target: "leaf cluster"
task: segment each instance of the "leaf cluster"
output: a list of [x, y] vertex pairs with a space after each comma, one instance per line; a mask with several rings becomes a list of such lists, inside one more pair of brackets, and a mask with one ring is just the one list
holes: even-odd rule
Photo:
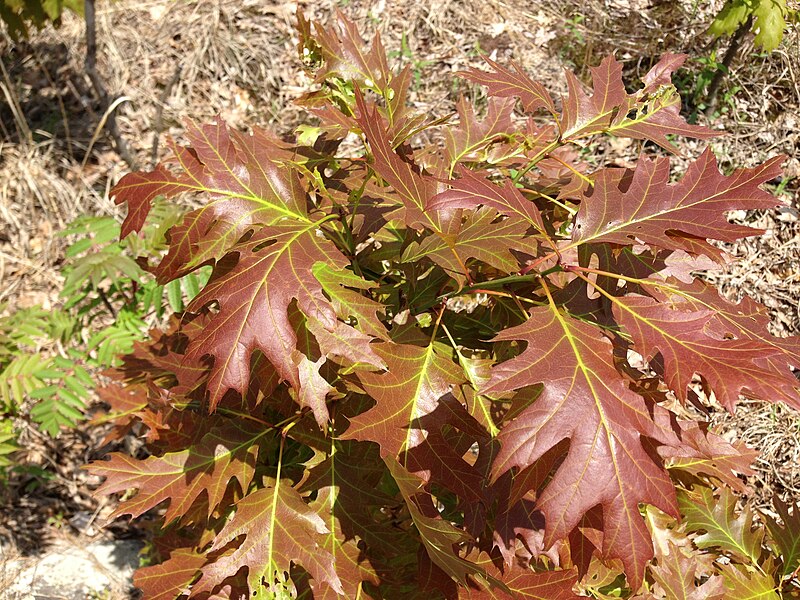
[[[96, 385], [96, 375], [99, 371], [120, 364], [120, 357], [133, 351], [134, 343], [143, 338], [150, 326], [162, 318], [167, 309], [180, 310], [205, 281], [203, 272], [194, 273], [165, 287], [158, 284], [133, 258], [140, 256], [157, 258], [164, 248], [166, 231], [181, 215], [177, 206], [155, 206], [142, 237], [119, 242], [120, 224], [110, 217], [81, 217], [60, 233], [72, 241], [65, 251], [65, 280], [61, 293], [64, 305], [54, 310], [45, 310], [39, 306], [17, 310], [0, 319], [0, 412], [4, 426], [0, 436], [0, 471], [15, 464], [11, 456], [16, 449], [12, 419], [21, 416], [52, 437], [57, 436], [63, 427], [73, 428], [84, 419], [84, 412]], [[0, 307], [1, 314], [9, 307]]]
[[[686, 57], [668, 53], [644, 75], [639, 89], [630, 93], [622, 80], [622, 65], [611, 56], [593, 69], [591, 89], [566, 72], [568, 94], [557, 100], [516, 65], [472, 69], [459, 75], [484, 87], [489, 100], [483, 115], [462, 99], [455, 114], [440, 118], [410, 108], [411, 65], [393, 71], [377, 35], [367, 50], [354, 25], [342, 17], [327, 28], [299, 17], [300, 50], [316, 86], [299, 100], [313, 119], [289, 142], [263, 129], [235, 132], [222, 121], [186, 124], [186, 146], [171, 140], [172, 157], [151, 171], [128, 173], [111, 192], [128, 210], [121, 236], [141, 231], [157, 199], [191, 196], [198, 206], [168, 230], [165, 256], [147, 267], [162, 286], [208, 267], [211, 276], [184, 309], [127, 355], [102, 393], [115, 427], [111, 439], [141, 430], [151, 454], [141, 459], [118, 452], [87, 467], [106, 479], [98, 493], [126, 493], [114, 516], [157, 514], [156, 563], [139, 570], [134, 581], [149, 598], [571, 598], [583, 594], [668, 598], [665, 556], [680, 556], [659, 550], [652, 514], [684, 520], [691, 531], [706, 530], [694, 547], [757, 553], [748, 533], [734, 549], [708, 528], [705, 489], [724, 485], [741, 491], [753, 454], [708, 430], [695, 416], [705, 401], [733, 410], [740, 395], [800, 406], [795, 368], [800, 364], [797, 339], [770, 336], [765, 309], [749, 299], [732, 305], [693, 273], [724, 261], [724, 253], [708, 240], [731, 241], [759, 232], [727, 221], [727, 211], [772, 208], [780, 203], [760, 186], [780, 174], [781, 157], [724, 175], [708, 149], [675, 181], [658, 149], [676, 151], [675, 136], [709, 138], [710, 130], [685, 123], [671, 75]], [[591, 154], [592, 142], [606, 135], [641, 140], [643, 153], [634, 167], [616, 167]], [[732, 529], [728, 499], [712, 517]], [[684, 578], [706, 586], [713, 571]]]
[[[63, 312], [50, 313], [37, 307], [17, 311], [6, 317], [0, 319], [0, 407], [4, 421], [22, 412], [27, 400], [34, 401], [25, 411], [39, 428], [53, 436], [57, 434], [61, 426], [73, 426], [82, 419], [82, 409], [94, 383], [85, 368], [70, 357], [41, 351], [42, 345], [52, 340], [59, 340], [64, 327], [71, 328], [72, 322], [65, 322]], [[14, 437], [10, 430], [5, 434]]]
[[82, 0], [0, 0], [0, 18], [5, 23], [8, 32], [12, 39], [17, 40], [28, 37], [31, 27], [41, 30], [49, 24], [60, 26], [62, 13], [68, 9], [82, 16], [84, 9], [84, 4]]
[[709, 33], [715, 37], [726, 36], [732, 36], [740, 26], [749, 22], [751, 30], [755, 35], [755, 43], [768, 53], [775, 50], [779, 45], [789, 24], [798, 18], [797, 10], [793, 10], [786, 6], [786, 0], [727, 0], [723, 7], [715, 17], [709, 28]]

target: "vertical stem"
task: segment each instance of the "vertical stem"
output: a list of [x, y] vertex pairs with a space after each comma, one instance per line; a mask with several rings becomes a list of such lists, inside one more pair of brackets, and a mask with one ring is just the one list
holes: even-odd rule
[[151, 168], [155, 168], [158, 161], [159, 138], [163, 128], [163, 111], [171, 93], [172, 89], [179, 79], [183, 68], [182, 64], [179, 62], [176, 67], [172, 77], [167, 83], [163, 91], [156, 109], [156, 115], [153, 127], [154, 131], [153, 140], [151, 148]]
[[715, 73], [709, 85], [707, 92], [707, 106], [704, 113], [707, 117], [712, 115], [717, 103], [718, 93], [725, 76], [729, 73], [730, 67], [738, 53], [740, 47], [745, 35], [750, 30], [752, 23], [752, 15], [750, 15], [747, 20], [740, 25], [733, 35], [729, 46], [724, 56], [721, 64]]
[[[100, 101], [105, 111], [110, 105], [108, 94], [96, 68], [97, 42], [96, 33], [95, 0], [85, 0], [84, 5], [86, 28], [86, 45], [85, 70]], [[117, 152], [133, 171], [137, 168], [136, 162], [120, 132], [116, 121], [115, 112], [111, 111], [106, 122], [106, 126], [114, 141]]]

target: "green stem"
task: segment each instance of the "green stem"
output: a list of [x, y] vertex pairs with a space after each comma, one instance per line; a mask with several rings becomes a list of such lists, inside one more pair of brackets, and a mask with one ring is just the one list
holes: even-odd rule
[[543, 159], [547, 155], [555, 149], [561, 144], [561, 139], [557, 138], [543, 149], [521, 170], [512, 178], [512, 182], [515, 184]]
[[514, 275], [483, 282], [477, 283], [443, 295], [439, 298], [445, 300], [454, 297], [480, 291], [483, 289], [491, 289], [512, 284], [530, 282], [535, 280], [550, 273], [563, 271], [562, 265], [556, 265], [540, 273], [539, 272], [520, 275]]

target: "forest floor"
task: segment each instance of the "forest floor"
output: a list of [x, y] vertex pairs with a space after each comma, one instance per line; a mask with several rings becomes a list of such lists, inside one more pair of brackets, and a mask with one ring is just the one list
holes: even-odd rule
[[[209, 0], [188, 2], [119, 0], [98, 5], [98, 67], [113, 98], [119, 98], [118, 125], [139, 168], [154, 165], [168, 136], [181, 140], [184, 119], [207, 120], [219, 115], [236, 128], [267, 124], [282, 134], [290, 134], [302, 121], [302, 111], [291, 103], [311, 84], [296, 53], [295, 10], [326, 23], [337, 9], [357, 23], [366, 39], [379, 30], [392, 62], [410, 66], [415, 77], [410, 101], [435, 116], [451, 112], [460, 94], [480, 98], [480, 89], [454, 77], [456, 72], [482, 64], [482, 53], [502, 63], [513, 60], [557, 95], [565, 90], [563, 69], [574, 70], [587, 82], [590, 68], [611, 52], [625, 64], [625, 76], [632, 85], [665, 52], [688, 52], [690, 59], [675, 82], [686, 99], [702, 98], [697, 82], [708, 73], [708, 57], [725, 52], [726, 41], [715, 42], [704, 33], [721, 2], [638, 0], [559, 0], [537, 3], [520, 0], [431, 0], [424, 2]], [[27, 42], [13, 43], [0, 32], [3, 101], [0, 112], [0, 312], [39, 304], [46, 309], [58, 306], [66, 241], [55, 235], [80, 214], [122, 216], [108, 195], [109, 188], [129, 169], [106, 134], [96, 129], [104, 116], [84, 70], [84, 24], [78, 16], [66, 15], [60, 28], [34, 33]], [[779, 49], [768, 55], [756, 51], [750, 35], [724, 83], [715, 115], [697, 114], [698, 121], [726, 133], [710, 143], [723, 168], [750, 166], [778, 153], [787, 155], [784, 177], [772, 189], [786, 201], [784, 209], [732, 214], [734, 220], [767, 230], [762, 237], [749, 238], [727, 247], [735, 259], [724, 271], [708, 275], [731, 300], [746, 294], [768, 306], [776, 335], [800, 334], [800, 32], [791, 31]], [[15, 480], [0, 511], [0, 542], [22, 554], [35, 554], [66, 534], [87, 541], [140, 535], [124, 521], [102, 528], [111, 503], [90, 495], [95, 482], [79, 467], [92, 458], [104, 431], [86, 425], [51, 440], [29, 426], [23, 434], [23, 461], [49, 472], [49, 478], [22, 477]], [[744, 400], [734, 416], [713, 407], [707, 419], [730, 439], [741, 439], [760, 452], [750, 501], [766, 509], [775, 493], [788, 501], [800, 499], [800, 420], [795, 410]], [[641, 150], [640, 144], [615, 139], [597, 150], [619, 165], [627, 165]], [[703, 149], [699, 143], [685, 142], [672, 164], [677, 173]]]

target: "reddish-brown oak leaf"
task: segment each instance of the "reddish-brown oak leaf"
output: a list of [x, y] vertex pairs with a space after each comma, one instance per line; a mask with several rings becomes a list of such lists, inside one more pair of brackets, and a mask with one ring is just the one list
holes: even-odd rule
[[[490, 98], [485, 119], [479, 121], [471, 104], [461, 97], [456, 106], [460, 121], [458, 128], [449, 128], [445, 130], [445, 148], [451, 171], [458, 162], [480, 160], [481, 152], [485, 154], [494, 143], [510, 138], [514, 130], [512, 119], [514, 104], [513, 99], [500, 99], [496, 97]], [[510, 144], [503, 154], [513, 153], [519, 144]], [[493, 153], [491, 162], [497, 162], [497, 158]]]
[[323, 262], [316, 262], [312, 268], [312, 273], [319, 282], [332, 304], [337, 315], [344, 321], [355, 319], [355, 328], [364, 333], [387, 342], [389, 338], [386, 328], [379, 318], [377, 313], [385, 311], [385, 306], [349, 288], [354, 288], [358, 290], [367, 290], [375, 286], [348, 270], [338, 270]]
[[577, 137], [601, 131], [610, 125], [622, 105], [626, 103], [628, 96], [622, 78], [622, 65], [611, 56], [607, 56], [599, 66], [590, 68], [592, 79], [592, 96], [587, 95], [576, 75], [566, 70], [568, 95], [564, 103], [560, 123], [563, 138]]
[[519, 65], [512, 63], [513, 71], [502, 66], [485, 56], [484, 59], [492, 70], [488, 72], [472, 68], [468, 71], [460, 73], [464, 78], [487, 87], [489, 96], [501, 98], [515, 97], [520, 99], [525, 112], [533, 112], [540, 108], [546, 108], [552, 115], [556, 115], [556, 110], [552, 98], [543, 85], [533, 80], [523, 71]]
[[359, 443], [354, 441], [338, 441], [335, 455], [314, 466], [300, 489], [301, 493], [318, 489], [326, 501], [326, 509], [320, 508], [321, 513], [325, 511], [336, 520], [337, 528], [331, 532], [343, 540], [353, 541], [364, 540], [370, 556], [391, 556], [409, 542], [400, 529], [383, 527], [382, 508], [394, 504], [396, 499], [379, 490], [379, 484], [386, 471], [376, 445]]
[[285, 481], [279, 480], [274, 487], [266, 487], [253, 492], [237, 503], [233, 516], [214, 539], [211, 551], [221, 550], [236, 540], [242, 538], [238, 545], [202, 568], [202, 576], [192, 589], [192, 593], [210, 592], [227, 578], [234, 575], [242, 568], [248, 569], [247, 581], [251, 597], [263, 593], [264, 589], [273, 590], [284, 581], [292, 563], [302, 566], [312, 576], [312, 587], [325, 583], [339, 594], [345, 594], [334, 566], [333, 555], [325, 549], [326, 537], [330, 532], [323, 518], [306, 504], [300, 494]]
[[[209, 355], [215, 359], [207, 386], [210, 394], [210, 404], [213, 409], [229, 387], [243, 393], [248, 387], [251, 355], [258, 348], [274, 366], [281, 378], [289, 382], [299, 395], [304, 394], [299, 370], [303, 357], [297, 354], [297, 333], [288, 316], [290, 306], [294, 300], [301, 312], [315, 319], [326, 329], [333, 331], [337, 324], [336, 312], [322, 292], [322, 286], [312, 273], [312, 266], [319, 261], [340, 269], [348, 263], [332, 243], [325, 238], [320, 229], [321, 221], [314, 223], [301, 223], [285, 221], [261, 229], [216, 266], [211, 279], [189, 306], [189, 311], [196, 311], [211, 303], [218, 303], [219, 309], [202, 332], [192, 339], [186, 356], [191, 359]], [[328, 419], [323, 397], [317, 394], [310, 405], [320, 425]]]
[[91, 423], [96, 424], [112, 422], [115, 426], [106, 436], [100, 445], [104, 445], [115, 439], [122, 439], [130, 430], [139, 415], [148, 405], [148, 400], [146, 392], [142, 387], [124, 386], [114, 381], [108, 385], [97, 389], [97, 393], [101, 400], [109, 405], [110, 413], [95, 416]]
[[[223, 120], [219, 119], [215, 123], [201, 126], [188, 122], [186, 135], [191, 147], [185, 148], [172, 144], [173, 157], [150, 173], [138, 172], [124, 176], [111, 192], [118, 204], [127, 203], [128, 215], [122, 227], [122, 237], [142, 228], [155, 198], [159, 196], [173, 197], [182, 193], [204, 193], [210, 201], [201, 208], [188, 214], [182, 224], [170, 231], [170, 251], [155, 271], [162, 282], [178, 277], [208, 261], [222, 256], [233, 243], [254, 224], [270, 223], [287, 216], [306, 222], [306, 199], [297, 176], [282, 166], [281, 161], [291, 156], [276, 138], [265, 130], [257, 129], [250, 135], [230, 132]], [[172, 164], [177, 165], [174, 173], [167, 168]]]
[[476, 259], [504, 273], [511, 273], [519, 269], [519, 261], [511, 254], [511, 248], [533, 255], [537, 253], [536, 241], [525, 235], [528, 228], [527, 224], [518, 220], [508, 219], [499, 220], [497, 212], [490, 207], [483, 207], [475, 211], [466, 212], [462, 218], [461, 210], [441, 220], [443, 227], [441, 233], [429, 235], [419, 242], [414, 242], [408, 246], [401, 257], [402, 262], [415, 262], [425, 258], [433, 260], [462, 285], [466, 280], [469, 259]]
[[434, 505], [433, 497], [424, 490], [425, 482], [420, 478], [410, 473], [391, 456], [385, 456], [384, 460], [393, 478], [398, 486], [430, 560], [439, 568], [463, 586], [467, 585], [469, 576], [485, 576], [485, 571], [483, 567], [460, 556], [459, 545], [470, 540], [468, 534], [440, 516]]
[[[122, 238], [133, 232], [141, 230], [145, 223], [151, 208], [152, 201], [159, 196], [171, 197], [184, 192], [201, 192], [203, 187], [186, 175], [173, 175], [164, 164], [159, 164], [152, 172], [135, 172], [125, 175], [111, 191], [110, 195], [116, 198], [116, 204], [127, 203], [128, 213], [121, 230]], [[189, 155], [188, 159], [194, 159], [194, 155]]]
[[438, 185], [436, 180], [419, 172], [419, 170], [404, 160], [393, 148], [387, 136], [386, 129], [376, 107], [367, 103], [360, 93], [356, 95], [359, 116], [357, 120], [369, 143], [374, 158], [373, 167], [383, 180], [391, 186], [401, 198], [405, 209], [405, 222], [412, 227], [432, 229], [436, 231], [440, 229], [435, 215], [426, 214], [425, 207], [429, 199], [436, 194]]
[[477, 502], [485, 499], [483, 474], [474, 466], [463, 459], [463, 452], [460, 453], [451, 440], [445, 438], [440, 431], [433, 431], [428, 433], [424, 442], [413, 448], [406, 454], [405, 465], [409, 471], [418, 475], [424, 480], [429, 483], [439, 484], [459, 496], [464, 502]]
[[[297, 175], [281, 163], [291, 156], [271, 135], [257, 128], [250, 135], [233, 132], [228, 136], [223, 126], [219, 125], [214, 130], [207, 126], [190, 130], [194, 149], [203, 161], [205, 177], [201, 180], [206, 187], [209, 200], [204, 206], [186, 215], [182, 223], [171, 228], [169, 236], [169, 252], [153, 270], [160, 283], [179, 277], [203, 264], [219, 259], [245, 233], [259, 224], [272, 223], [281, 218], [290, 217], [306, 222], [305, 192]], [[217, 134], [213, 141], [209, 140], [212, 132]]]
[[[331, 554], [336, 574], [338, 575], [343, 593], [337, 592], [335, 588], [326, 582], [316, 585], [314, 600], [348, 600], [363, 595], [363, 585], [365, 581], [376, 586], [381, 582], [370, 564], [364, 557], [364, 553], [354, 540], [344, 540], [331, 533], [327, 537], [323, 545], [323, 550]], [[318, 495], [320, 500], [327, 500], [327, 494], [323, 492]]]
[[690, 125], [680, 116], [680, 95], [671, 83], [671, 73], [685, 60], [685, 56], [666, 54], [656, 66], [644, 77], [645, 87], [636, 94], [628, 95], [622, 78], [622, 65], [611, 56], [605, 58], [598, 67], [591, 68], [592, 78], [592, 96], [587, 95], [577, 77], [572, 72], [566, 71], [568, 92], [560, 119], [561, 135], [563, 140], [575, 139], [603, 132], [639, 139], [650, 140], [669, 150], [676, 150], [667, 137], [667, 133], [698, 138], [713, 137], [714, 133], [705, 127]]
[[[330, 553], [346, 599], [358, 597], [364, 581], [378, 586], [380, 580], [367, 555], [380, 556], [379, 547], [384, 544], [391, 553], [403, 543], [399, 532], [388, 532], [380, 526], [374, 516], [387, 502], [375, 488], [377, 480], [368, 483], [357, 475], [361, 465], [339, 465], [339, 457], [346, 461], [350, 457], [341, 457], [337, 451], [335, 460], [329, 458], [314, 475], [314, 480], [304, 482], [304, 487], [317, 493], [316, 499], [309, 505], [323, 517], [330, 529], [322, 549]], [[322, 590], [318, 589], [315, 598], [342, 598], [330, 585], [324, 585]], [[363, 465], [368, 470], [374, 465]], [[378, 453], [370, 453], [376, 458]], [[393, 541], [399, 546], [392, 546]]]
[[375, 36], [371, 49], [366, 52], [364, 42], [355, 24], [341, 13], [337, 13], [335, 21], [330, 27], [326, 28], [315, 22], [313, 35], [311, 25], [300, 15], [299, 31], [301, 35], [301, 58], [309, 58], [308, 54], [318, 49], [325, 64], [316, 71], [316, 81], [321, 81], [334, 74], [344, 80], [356, 80], [382, 89], [388, 84], [393, 75], [389, 68], [385, 51], [378, 35]]
[[119, 504], [112, 514], [112, 518], [127, 514], [136, 517], [164, 501], [169, 500], [164, 516], [167, 523], [188, 513], [201, 495], [206, 494], [209, 513], [221, 502], [231, 482], [237, 481], [241, 490], [246, 490], [254, 476], [259, 443], [271, 431], [261, 426], [255, 426], [249, 421], [227, 419], [209, 432], [196, 444], [186, 449], [140, 460], [121, 453], [112, 453], [110, 461], [96, 461], [85, 467], [94, 474], [107, 477], [102, 486], [97, 490], [97, 494], [108, 494], [136, 489], [135, 495]]
[[668, 460], [667, 468], [682, 470], [697, 476], [713, 477], [741, 493], [748, 493], [748, 488], [737, 475], [752, 475], [756, 472], [750, 467], [758, 456], [758, 452], [749, 448], [742, 442], [729, 443], [719, 435], [709, 431], [699, 423], [692, 421], [679, 421], [681, 446], [663, 446], [659, 448], [659, 455]]
[[[386, 105], [378, 110], [387, 117], [393, 136], [397, 139], [404, 139], [425, 120], [425, 115], [411, 110], [408, 101], [408, 91], [412, 78], [411, 65], [407, 65], [398, 73], [389, 69], [384, 49], [378, 32], [374, 37], [370, 49], [366, 51], [366, 45], [358, 33], [356, 26], [341, 13], [337, 13], [337, 23], [326, 29], [316, 24], [316, 36], [312, 35], [310, 25], [301, 18], [300, 25], [302, 60], [323, 60], [325, 64], [316, 73], [316, 81], [320, 83], [326, 81], [337, 87], [344, 81], [358, 83], [357, 92], [367, 88], [383, 97]], [[355, 128], [355, 123], [349, 110], [343, 111], [339, 103], [331, 103], [329, 93], [324, 89], [306, 93], [298, 102], [321, 119], [320, 129], [338, 137], [346, 135], [347, 131]]]
[[314, 318], [308, 317], [306, 321], [306, 328], [316, 341], [319, 346], [321, 354], [326, 357], [331, 358], [349, 366], [357, 365], [371, 367], [375, 369], [385, 369], [386, 365], [383, 361], [374, 351], [370, 343], [374, 338], [340, 321], [336, 325], [334, 329], [330, 331], [324, 327]]
[[188, 360], [184, 353], [187, 340], [203, 330], [209, 319], [209, 313], [201, 313], [195, 316], [184, 315], [180, 322], [175, 318], [172, 328], [167, 332], [151, 332], [152, 337], [149, 343], [136, 342], [132, 353], [126, 356], [121, 370], [128, 381], [146, 381], [157, 382], [169, 389], [169, 395], [190, 397], [201, 389], [207, 375], [207, 366], [198, 360]]
[[[653, 141], [662, 147], [673, 152], [677, 150], [666, 135], [678, 135], [702, 139], [718, 135], [705, 127], [688, 124], [680, 115], [681, 97], [671, 80], [672, 73], [680, 67], [686, 59], [688, 55], [665, 53], [661, 59], [642, 79], [645, 87], [638, 91], [629, 102], [629, 111], [620, 110], [608, 131], [613, 135]], [[633, 115], [629, 114], [630, 110], [635, 111]]]
[[577, 573], [575, 569], [546, 571], [537, 571], [519, 564], [515, 564], [502, 570], [498, 569], [486, 555], [482, 555], [477, 562], [486, 568], [488, 574], [501, 583], [510, 593], [506, 592], [501, 586], [487, 587], [480, 589], [476, 583], [472, 587], [459, 589], [459, 599], [470, 600], [524, 600], [572, 600], [580, 597], [572, 590], [577, 581]]
[[459, 179], [449, 181], [451, 188], [431, 198], [427, 206], [428, 210], [435, 210], [465, 208], [476, 208], [480, 206], [487, 206], [510, 218], [524, 222], [539, 232], [544, 232], [544, 227], [540, 212], [533, 202], [525, 198], [518, 189], [510, 181], [506, 181], [503, 186], [499, 186], [476, 174], [472, 171], [462, 167], [459, 171]]
[[759, 189], [760, 185], [780, 174], [781, 157], [776, 157], [755, 168], [738, 170], [727, 176], [720, 174], [714, 154], [708, 149], [692, 164], [679, 182], [669, 183], [669, 160], [665, 158], [652, 160], [642, 156], [630, 179], [624, 177], [625, 170], [613, 168], [602, 169], [594, 175], [594, 186], [581, 202], [572, 236], [573, 243], [606, 242], [629, 245], [636, 241], [656, 247], [693, 253], [693, 238], [729, 241], [761, 233], [751, 228], [730, 223], [726, 219], [727, 210], [773, 208], [781, 203], [774, 196]]
[[[771, 334], [768, 329], [770, 321], [766, 307], [745, 296], [737, 303], [732, 303], [721, 297], [716, 288], [700, 280], [696, 280], [690, 285], [683, 285], [668, 280], [674, 291], [666, 287], [648, 290], [654, 297], [663, 302], [672, 304], [679, 310], [709, 311], [712, 315], [706, 325], [707, 332], [719, 338], [732, 338], [749, 340], [767, 345], [779, 350], [780, 354], [763, 359], [765, 363], [769, 363], [770, 368], [782, 373], [782, 381], [787, 376], [793, 377], [793, 369], [800, 369], [800, 340], [797, 336], [777, 337]], [[783, 398], [796, 407], [796, 401], [792, 398]]]
[[567, 537], [588, 511], [597, 505], [602, 505], [604, 529], [602, 555], [622, 560], [632, 588], [639, 589], [646, 564], [653, 555], [652, 540], [638, 509], [640, 503], [651, 504], [672, 515], [677, 515], [674, 487], [663, 467], [652, 459], [643, 444], [642, 436], [660, 439], [664, 437], [654, 423], [643, 398], [631, 391], [614, 366], [611, 344], [597, 328], [567, 316], [552, 306], [533, 308], [526, 323], [504, 330], [494, 340], [522, 340], [528, 347], [519, 356], [494, 367], [492, 377], [480, 392], [489, 395], [543, 383], [541, 395], [514, 420], [504, 426], [499, 435], [501, 448], [492, 467], [495, 478], [514, 466], [522, 470], [532, 465], [562, 440], [568, 439], [570, 443], [566, 458], [537, 500], [537, 506], [545, 516], [545, 546]]
[[134, 586], [140, 589], [147, 600], [174, 600], [182, 595], [199, 573], [201, 568], [207, 562], [207, 556], [190, 548], [181, 548], [170, 553], [169, 557], [160, 564], [140, 568], [134, 573], [133, 580]]
[[389, 366], [386, 373], [359, 372], [359, 379], [368, 395], [376, 401], [376, 405], [365, 412], [350, 419], [350, 426], [341, 437], [345, 439], [353, 439], [378, 442], [381, 448], [381, 455], [396, 457], [403, 450], [408, 450], [423, 442], [425, 435], [418, 420], [435, 411], [439, 404], [439, 400], [450, 391], [451, 387], [463, 381], [462, 371], [450, 357], [451, 349], [437, 342], [423, 347], [404, 344], [382, 343], [373, 345], [375, 352]]
[[663, 360], [664, 381], [682, 400], [686, 400], [688, 387], [695, 373], [701, 375], [722, 405], [732, 410], [740, 394], [767, 400], [781, 399], [793, 405], [800, 404], [797, 388], [800, 384], [788, 369], [779, 369], [774, 360], [782, 351], [773, 345], [749, 339], [729, 339], [717, 336], [705, 326], [715, 315], [710, 311], [680, 311], [653, 299], [640, 296], [628, 296], [614, 299], [614, 314], [617, 320], [633, 338], [634, 348], [648, 360], [660, 353]]
[[651, 566], [650, 570], [664, 597], [668, 600], [721, 600], [728, 598], [722, 577], [718, 575], [713, 575], [701, 583], [698, 582], [699, 576], [697, 569], [697, 557], [687, 555], [682, 548], [669, 541], [668, 543], [669, 553], [658, 556], [658, 561], [656, 565]]

